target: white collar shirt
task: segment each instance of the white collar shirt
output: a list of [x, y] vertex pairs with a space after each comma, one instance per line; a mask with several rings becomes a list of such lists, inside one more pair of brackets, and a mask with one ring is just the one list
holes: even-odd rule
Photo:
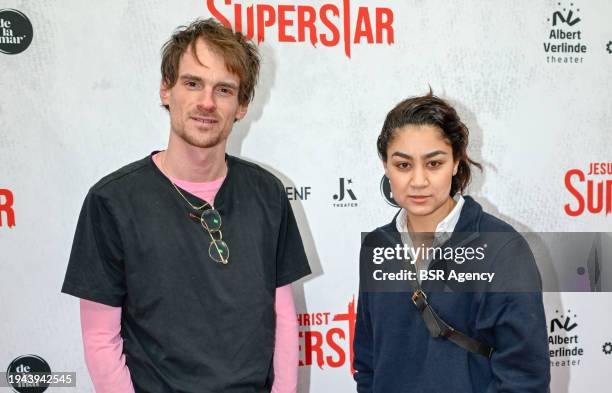
[[[453, 196], [453, 200], [457, 203], [451, 211], [436, 227], [435, 232], [434, 245], [440, 245], [450, 238], [459, 220], [460, 214], [465, 201], [461, 194], [457, 193]], [[409, 247], [413, 247], [412, 240], [409, 235], [407, 226], [408, 222], [408, 215], [406, 209], [402, 208], [399, 213], [396, 220], [396, 228], [401, 235], [403, 243]], [[431, 261], [427, 260], [421, 262], [418, 270], [427, 270]]]

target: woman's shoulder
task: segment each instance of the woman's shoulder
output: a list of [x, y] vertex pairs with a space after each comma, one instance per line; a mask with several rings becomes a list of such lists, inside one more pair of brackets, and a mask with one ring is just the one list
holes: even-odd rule
[[480, 226], [480, 231], [491, 232], [517, 232], [513, 226], [507, 222], [487, 212], [483, 212], [481, 221]]
[[361, 246], [366, 247], [370, 246], [371, 247], [375, 245], [379, 246], [382, 244], [390, 243], [394, 244], [400, 241], [399, 233], [396, 227], [395, 217], [389, 223], [385, 224], [367, 232], [362, 232], [361, 237]]
[[482, 206], [472, 197], [468, 196], [463, 196], [465, 201], [459, 221], [458, 226], [465, 230], [466, 227], [471, 227], [473, 230], [481, 232], [517, 232], [513, 226], [507, 222], [483, 210]]

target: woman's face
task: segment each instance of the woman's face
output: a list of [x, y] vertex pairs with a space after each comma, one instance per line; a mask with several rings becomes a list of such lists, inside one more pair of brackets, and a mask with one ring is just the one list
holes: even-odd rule
[[396, 130], [393, 138], [387, 149], [387, 161], [384, 165], [386, 175], [390, 181], [393, 197], [398, 204], [408, 212], [409, 217], [431, 218], [440, 221], [449, 212], [445, 210], [445, 203], [449, 202], [452, 177], [457, 173], [459, 161], [454, 162], [452, 149], [450, 142], [444, 139], [442, 130], [435, 126], [425, 125], [420, 126], [408, 125]]

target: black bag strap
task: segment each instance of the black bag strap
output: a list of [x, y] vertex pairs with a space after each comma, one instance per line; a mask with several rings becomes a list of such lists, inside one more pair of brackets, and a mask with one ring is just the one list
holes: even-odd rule
[[[412, 301], [421, 315], [430, 334], [434, 338], [445, 338], [462, 348], [470, 352], [490, 358], [495, 349], [458, 331], [449, 325], [441, 318], [437, 314], [428, 302], [426, 294], [422, 289], [417, 279], [418, 275], [415, 265], [411, 262], [408, 262], [409, 268], [414, 274], [415, 280], [408, 280], [413, 291], [412, 297]], [[395, 243], [396, 241], [390, 233], [383, 234]], [[471, 238], [462, 240], [468, 242]]]
[[435, 338], [445, 338], [468, 351], [490, 358], [495, 349], [474, 339], [458, 331], [449, 325], [437, 315], [427, 300], [427, 295], [418, 287], [412, 294], [412, 300], [422, 317], [431, 336]]

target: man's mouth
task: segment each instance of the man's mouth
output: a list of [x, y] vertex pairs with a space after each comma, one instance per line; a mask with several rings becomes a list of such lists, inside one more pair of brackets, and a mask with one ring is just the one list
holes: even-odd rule
[[214, 124], [218, 122], [215, 118], [210, 117], [192, 116], [190, 118], [195, 121], [204, 124]]

